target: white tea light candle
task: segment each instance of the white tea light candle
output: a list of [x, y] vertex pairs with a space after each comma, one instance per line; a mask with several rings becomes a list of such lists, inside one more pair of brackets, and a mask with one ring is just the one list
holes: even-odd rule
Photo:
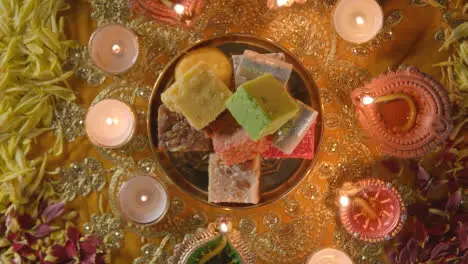
[[118, 100], [112, 99], [106, 99], [90, 107], [85, 119], [85, 130], [88, 137], [95, 145], [106, 148], [117, 148], [122, 146], [129, 142], [135, 133], [136, 127], [136, 115], [132, 108], [127, 104]]
[[349, 256], [347, 256], [344, 252], [334, 249], [330, 248], [326, 248], [314, 254], [308, 259], [306, 263], [309, 264], [351, 264], [353, 263]]
[[107, 73], [116, 74], [122, 73], [130, 69], [135, 63], [139, 54], [139, 48], [138, 37], [130, 30], [120, 25], [114, 24], [110, 24], [98, 28], [92, 35], [89, 41], [88, 48], [89, 54], [94, 64]]
[[377, 35], [383, 27], [384, 15], [381, 7], [375, 0], [340, 0], [337, 4], [333, 13], [333, 21], [336, 32], [345, 40], [354, 43], [364, 43], [369, 41]]
[[120, 209], [124, 216], [129, 219], [129, 220], [138, 224], [152, 224], [162, 219], [168, 208], [168, 196], [166, 190], [160, 182], [151, 176], [136, 176], [125, 183], [121, 188], [119, 192], [119, 199]]

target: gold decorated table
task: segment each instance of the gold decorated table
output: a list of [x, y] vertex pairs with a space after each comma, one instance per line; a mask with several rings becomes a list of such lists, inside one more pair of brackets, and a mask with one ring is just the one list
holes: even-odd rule
[[[70, 201], [66, 207], [79, 212], [78, 225], [82, 230], [105, 236], [112, 249], [112, 263], [164, 263], [174, 244], [180, 242], [185, 235], [221, 217], [230, 217], [235, 227], [243, 234], [245, 241], [257, 255], [258, 263], [303, 263], [310, 254], [324, 247], [334, 247], [345, 251], [358, 263], [386, 263], [384, 244], [367, 244], [354, 239], [344, 231], [339, 222], [334, 200], [336, 188], [346, 181], [370, 177], [377, 177], [391, 182], [401, 192], [406, 204], [414, 200], [413, 177], [405, 165], [400, 172], [393, 173], [381, 165], [382, 156], [377, 146], [370, 142], [360, 131], [350, 97], [350, 91], [390, 68], [412, 65], [437, 78], [441, 77], [439, 68], [433, 67], [435, 63], [446, 60], [447, 54], [437, 52], [442, 42], [436, 38], [443, 21], [443, 13], [438, 9], [422, 4], [418, 1], [402, 0], [380, 1], [385, 14], [385, 22], [383, 31], [370, 43], [358, 46], [343, 42], [334, 31], [331, 20], [334, 1], [308, 0], [306, 4], [299, 4], [270, 11], [263, 0], [208, 0], [192, 28], [171, 27], [144, 18], [131, 12], [126, 6], [126, 0], [92, 0], [88, 2], [76, 0], [71, 2], [72, 8], [65, 13], [68, 38], [78, 41], [83, 48], [72, 57], [76, 66], [77, 78], [70, 83], [77, 94], [76, 103], [64, 106], [68, 111], [59, 112], [59, 117], [68, 122], [65, 133], [68, 142], [63, 157], [51, 162], [72, 175], [78, 172], [87, 184], [80, 185], [63, 183], [64, 196]], [[184, 193], [159, 170], [150, 148], [146, 128], [147, 105], [152, 88], [159, 74], [171, 58], [190, 45], [205, 38], [226, 33], [246, 33], [265, 37], [287, 48], [303, 62], [319, 89], [324, 111], [324, 134], [314, 165], [302, 182], [288, 194], [269, 204], [252, 209], [226, 209], [214, 207], [201, 202]], [[122, 181], [121, 169], [142, 171], [155, 174], [167, 186], [170, 196], [170, 207], [168, 213], [160, 223], [150, 227], [119, 226], [119, 212], [116, 206], [115, 195]], [[92, 103], [102, 98], [120, 98], [135, 105], [139, 119], [138, 134], [127, 148], [111, 151], [94, 147], [84, 135], [79, 121]], [[109, 23], [124, 24], [140, 36], [141, 53], [136, 66], [123, 75], [107, 76], [92, 65], [87, 55], [86, 46], [89, 38], [96, 26]], [[274, 171], [279, 164], [271, 162], [266, 169]]]

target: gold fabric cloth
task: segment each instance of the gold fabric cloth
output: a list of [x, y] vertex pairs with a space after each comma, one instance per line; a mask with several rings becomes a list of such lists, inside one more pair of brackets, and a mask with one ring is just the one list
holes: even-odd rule
[[[73, 80], [72, 84], [77, 94], [77, 104], [85, 109], [113, 82], [127, 81], [127, 86], [152, 87], [159, 71], [163, 68], [170, 58], [195, 41], [210, 36], [227, 32], [244, 32], [267, 37], [288, 48], [300, 58], [310, 71], [321, 93], [324, 110], [324, 136], [316, 165], [299, 186], [286, 196], [275, 202], [259, 208], [244, 210], [224, 210], [208, 206], [183, 193], [168, 179], [162, 179], [170, 191], [171, 208], [163, 221], [154, 226], [138, 231], [133, 227], [124, 227], [125, 235], [118, 249], [113, 250], [112, 263], [131, 263], [139, 256], [141, 263], [155, 263], [144, 257], [141, 247], [147, 243], [158, 245], [167, 234], [171, 238], [163, 249], [169, 255], [175, 242], [180, 242], [184, 235], [222, 216], [230, 216], [235, 226], [245, 235], [246, 241], [257, 254], [258, 263], [301, 263], [312, 253], [324, 247], [335, 247], [345, 251], [358, 262], [373, 263], [377, 260], [385, 261], [382, 244], [368, 245], [355, 241], [343, 231], [336, 219], [336, 213], [331, 194], [339, 184], [347, 180], [373, 176], [391, 181], [399, 188], [406, 202], [412, 199], [412, 177], [406, 168], [399, 174], [393, 174], [379, 165], [380, 156], [377, 146], [366, 140], [359, 130], [349, 98], [351, 90], [388, 69], [406, 65], [417, 66], [423, 71], [437, 78], [441, 77], [439, 69], [431, 65], [447, 59], [447, 54], [437, 52], [442, 43], [434, 38], [443, 23], [442, 13], [434, 7], [416, 5], [407, 0], [380, 1], [387, 17], [391, 16], [383, 32], [370, 44], [358, 47], [357, 55], [353, 53], [354, 46], [341, 40], [334, 31], [331, 24], [331, 13], [333, 9], [331, 1], [309, 0], [306, 4], [273, 10], [268, 10], [265, 2], [256, 0], [211, 0], [207, 2], [194, 28], [190, 30], [169, 27], [153, 22], [147, 23], [137, 17], [126, 18], [119, 4], [126, 1], [93, 0], [93, 2], [71, 1], [72, 9], [65, 14], [69, 37], [86, 46], [89, 38], [96, 26], [111, 22], [122, 23], [131, 28], [141, 37], [142, 55], [136, 66], [126, 74], [114, 78], [108, 77], [104, 83], [94, 86], [81, 79]], [[112, 182], [116, 177], [111, 169], [116, 165], [122, 165], [129, 160], [108, 159], [111, 153], [97, 149], [83, 136], [79, 136], [67, 145], [62, 159], [53, 161], [54, 165], [68, 167], [73, 163], [82, 162], [87, 158], [94, 158], [100, 161], [106, 169], [107, 183], [102, 191], [92, 192], [85, 197], [78, 195], [68, 206], [79, 212], [79, 226], [98, 229], [106, 228], [94, 226], [91, 216], [109, 213], [111, 217], [118, 218], [112, 207]], [[141, 161], [151, 157], [151, 152], [147, 146], [144, 150], [117, 154], [124, 157], [129, 155], [141, 167], [147, 165]], [[146, 106], [142, 96], [136, 103], [145, 111]], [[145, 135], [145, 124], [141, 124], [139, 133]], [[89, 74], [97, 71], [88, 65]], [[149, 237], [143, 239], [139, 232]]]

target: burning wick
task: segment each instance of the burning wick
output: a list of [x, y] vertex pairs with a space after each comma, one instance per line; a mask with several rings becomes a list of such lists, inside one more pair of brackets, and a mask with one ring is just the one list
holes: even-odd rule
[[361, 103], [364, 105], [368, 105], [372, 104], [375, 100], [373, 97], [366, 95], [367, 96], [363, 96], [361, 99]]
[[220, 226], [220, 232], [223, 233], [223, 234], [228, 232], [229, 230], [229, 228], [227, 224], [225, 223], [221, 223]]
[[364, 18], [360, 16], [357, 16], [356, 19], [356, 23], [359, 25], [363, 25], [365, 22]]
[[121, 51], [121, 47], [117, 44], [114, 44], [112, 47], [112, 52], [116, 55], [120, 55], [122, 50]]
[[341, 206], [345, 207], [349, 206], [350, 202], [350, 198], [346, 196], [341, 196], [339, 200], [339, 201], [341, 205]]
[[174, 10], [177, 14], [182, 15], [184, 13], [185, 9], [185, 7], [183, 5], [179, 4], [175, 4], [173, 7]]
[[144, 202], [148, 201], [148, 196], [146, 195], [141, 195], [140, 199], [143, 203]]
[[108, 117], [107, 119], [106, 117], [106, 124], [110, 126], [113, 125], [118, 125], [119, 123], [119, 119], [115, 118]]
[[277, 3], [278, 8], [279, 7], [283, 6], [288, 3], [288, 0], [278, 0], [276, 1]]

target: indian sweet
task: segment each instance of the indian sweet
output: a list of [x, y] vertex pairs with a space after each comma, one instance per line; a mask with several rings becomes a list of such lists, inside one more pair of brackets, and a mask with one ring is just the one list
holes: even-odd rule
[[180, 114], [171, 111], [163, 103], [158, 110], [158, 146], [160, 150], [166, 150], [171, 152], [182, 151], [180, 152], [197, 151], [211, 151], [212, 149], [211, 139], [205, 135], [205, 133], [198, 131], [192, 128], [184, 116]]
[[259, 202], [260, 198], [260, 156], [258, 156], [254, 159], [241, 164], [229, 166], [216, 154], [211, 154], [209, 158], [209, 176], [208, 201], [214, 203], [232, 203], [255, 204]]
[[236, 120], [247, 132], [250, 137], [254, 140], [258, 140], [263, 137], [271, 134], [275, 132], [282, 126], [296, 115], [299, 111], [299, 107], [296, 102], [292, 97], [276, 79], [270, 74], [265, 74], [251, 81], [242, 84], [232, 96], [228, 100], [226, 106]]
[[250, 50], [246, 50], [243, 55], [242, 59], [235, 73], [236, 87], [237, 87], [243, 83], [254, 79], [268, 73], [271, 74], [284, 86], [287, 84], [289, 79], [292, 72], [292, 64], [287, 63], [283, 60], [279, 59], [279, 56], [273, 55], [260, 54], [256, 52]]
[[185, 74], [194, 66], [200, 62], [205, 62], [217, 77], [224, 82], [228, 86], [232, 85], [231, 84], [233, 68], [229, 60], [223, 52], [216, 48], [207, 47], [205, 48], [201, 48], [191, 51], [187, 54], [180, 60], [176, 66], [175, 71], [175, 76], [176, 80], [182, 79]]
[[208, 65], [203, 62], [199, 62], [180, 79], [161, 94], [161, 98], [164, 104], [172, 111], [182, 114], [195, 129], [200, 130], [216, 119], [216, 117], [226, 109], [225, 105], [232, 93], [226, 85], [216, 76]]

